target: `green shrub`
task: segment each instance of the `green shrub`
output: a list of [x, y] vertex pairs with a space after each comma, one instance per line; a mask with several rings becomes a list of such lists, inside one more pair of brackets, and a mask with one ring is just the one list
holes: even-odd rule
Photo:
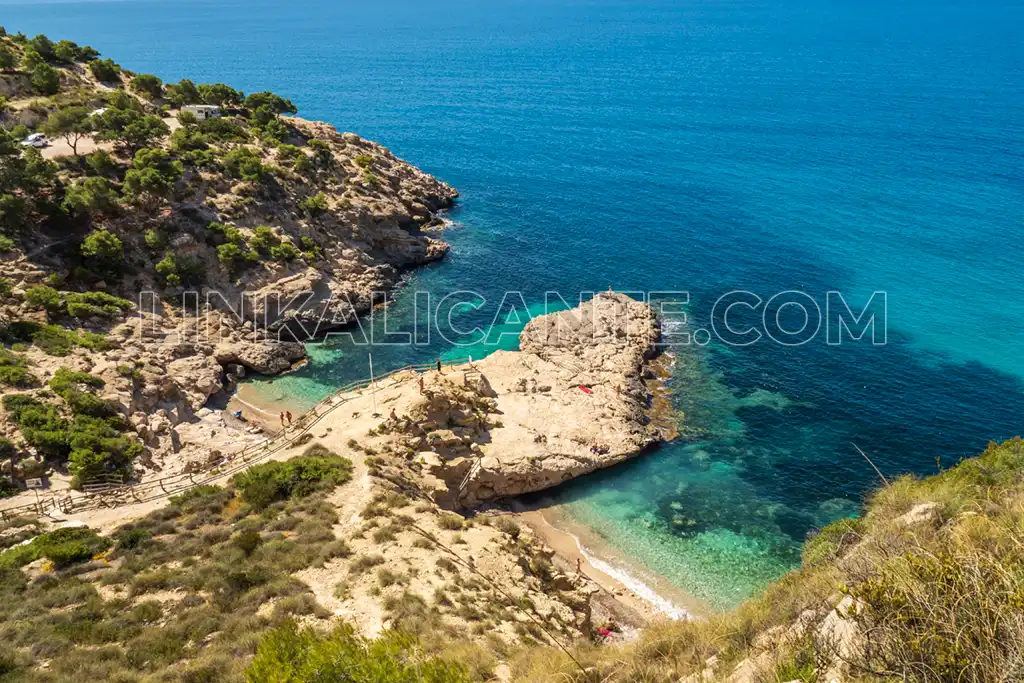
[[135, 550], [152, 538], [152, 533], [148, 529], [140, 528], [122, 528], [113, 536], [116, 540], [116, 546], [118, 550]]
[[167, 239], [166, 235], [163, 231], [156, 229], [148, 229], [144, 235], [144, 240], [147, 247], [155, 251], [157, 251], [165, 247], [167, 243]]
[[10, 394], [3, 397], [2, 401], [5, 409], [14, 423], [18, 425], [24, 439], [46, 457], [65, 458], [69, 452], [68, 439], [68, 422], [62, 417], [54, 404], [45, 404], [31, 396], [23, 394]]
[[0, 567], [13, 568], [22, 566], [43, 557], [52, 561], [55, 566], [60, 568], [91, 559], [95, 555], [109, 548], [111, 544], [109, 540], [98, 535], [93, 531], [84, 527], [70, 527], [40, 535], [29, 543], [8, 550], [0, 555]]
[[105, 82], [114, 82], [118, 80], [120, 72], [120, 66], [111, 59], [95, 59], [89, 63], [89, 70], [98, 81]]
[[273, 259], [284, 261], [290, 261], [299, 256], [301, 252], [290, 242], [283, 241], [281, 243], [270, 248], [270, 254]]
[[32, 69], [30, 80], [32, 85], [37, 92], [44, 95], [54, 95], [60, 90], [60, 72], [48, 64], [42, 63], [37, 65]]
[[[131, 169], [126, 173], [123, 189], [126, 198], [135, 201], [155, 203], [170, 196], [184, 173], [184, 166], [182, 162], [173, 158], [166, 150], [159, 148], [146, 148], [137, 150], [134, 156]], [[162, 121], [157, 119], [158, 123], [166, 128]]]
[[85, 372], [71, 370], [63, 366], [57, 370], [48, 384], [59, 396], [70, 390], [82, 387], [95, 388], [102, 388], [105, 384], [103, 379], [95, 375]]
[[248, 147], [239, 147], [230, 151], [224, 158], [224, 165], [228, 172], [234, 177], [249, 181], [260, 181], [266, 174], [266, 170], [258, 154]]
[[247, 250], [233, 242], [228, 242], [217, 247], [218, 259], [227, 269], [232, 270], [241, 265], [250, 264], [259, 260], [259, 256], [255, 251]]
[[95, 264], [97, 271], [116, 272], [121, 268], [124, 256], [122, 241], [114, 234], [106, 230], [95, 230], [84, 238], [80, 249], [82, 256]]
[[155, 271], [164, 281], [168, 286], [177, 286], [181, 284], [181, 279], [178, 273], [178, 265], [173, 252], [167, 251], [162, 260], [155, 265]]
[[130, 301], [99, 291], [94, 291], [83, 293], [66, 293], [66, 299], [67, 313], [73, 317], [81, 318], [94, 317], [111, 318], [131, 309], [133, 305]]
[[82, 347], [95, 351], [104, 351], [116, 347], [112, 342], [101, 334], [89, 332], [81, 332], [74, 336], [75, 343]]
[[243, 531], [236, 535], [233, 540], [233, 544], [245, 553], [246, 556], [251, 555], [262, 542], [261, 534], [257, 531], [250, 530]]
[[52, 314], [59, 314], [65, 312], [65, 303], [64, 298], [60, 292], [53, 288], [46, 285], [36, 285], [27, 289], [24, 296], [26, 303], [30, 306], [37, 309], [43, 309]]
[[4, 349], [0, 349], [0, 383], [10, 386], [21, 388], [26, 388], [34, 386], [38, 383], [38, 379], [28, 371], [27, 367], [28, 363], [24, 358]]
[[308, 217], [313, 218], [318, 216], [328, 211], [329, 207], [328, 199], [324, 193], [320, 192], [301, 201], [299, 205], [300, 210]]
[[29, 321], [15, 321], [8, 324], [6, 332], [7, 339], [12, 342], [19, 342], [32, 343], [48, 354], [56, 356], [67, 356], [78, 343], [79, 339], [78, 335], [71, 331], [56, 325], [43, 325]]
[[209, 140], [217, 142], [244, 142], [248, 137], [244, 129], [236, 122], [224, 117], [214, 117], [199, 122], [199, 131], [206, 136]]
[[203, 484], [192, 488], [180, 494], [173, 496], [168, 500], [170, 504], [181, 508], [188, 511], [207, 504], [213, 501], [218, 501], [225, 498], [226, 490], [219, 486], [210, 484]]
[[389, 630], [374, 640], [360, 638], [350, 626], [343, 624], [324, 636], [309, 628], [300, 630], [294, 622], [290, 621], [263, 636], [255, 656], [246, 673], [247, 683], [312, 683], [316, 681], [359, 681], [379, 683], [467, 683], [471, 680], [464, 667], [422, 654], [414, 637]]
[[241, 494], [242, 499], [256, 509], [264, 509], [273, 502], [308, 495], [316, 490], [328, 488], [347, 482], [351, 476], [352, 465], [349, 460], [332, 454], [327, 456], [303, 455], [284, 462], [273, 461], [257, 465], [235, 476], [232, 481]]
[[132, 79], [129, 86], [134, 90], [148, 96], [150, 99], [158, 97], [162, 94], [163, 84], [162, 80], [157, 76], [150, 74], [139, 74]]
[[365, 169], [369, 169], [371, 167], [373, 160], [373, 156], [366, 154], [358, 154], [354, 159], [355, 164], [361, 168]]
[[273, 248], [281, 243], [281, 239], [277, 236], [269, 226], [258, 226], [253, 231], [253, 235], [248, 244], [254, 249], [265, 254], [269, 254]]

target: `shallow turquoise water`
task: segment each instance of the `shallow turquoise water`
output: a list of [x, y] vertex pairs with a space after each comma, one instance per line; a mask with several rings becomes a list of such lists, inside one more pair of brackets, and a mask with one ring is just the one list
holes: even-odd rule
[[[733, 604], [794, 564], [807, 531], [854, 510], [875, 476], [850, 444], [865, 448], [885, 472], [928, 472], [1021, 431], [1024, 366], [1024, 280], [1020, 276], [1024, 206], [1024, 7], [1003, 1], [753, 0], [694, 1], [504, 0], [487, 3], [393, 0], [378, 2], [136, 1], [2, 4], [2, 23], [12, 30], [39, 31], [95, 44], [120, 62], [167, 77], [225, 81], [250, 91], [267, 88], [289, 95], [305, 114], [372, 137], [461, 190], [449, 261], [415, 272], [392, 310], [396, 329], [411, 329], [415, 289], [440, 295], [459, 288], [486, 295], [488, 306], [454, 313], [460, 325], [490, 324], [504, 289], [521, 289], [528, 305], [538, 306], [546, 290], [658, 289], [689, 290], [692, 327], [707, 326], [713, 301], [726, 290], [748, 289], [767, 297], [790, 288], [809, 292], [822, 304], [827, 290], [841, 290], [861, 305], [874, 289], [888, 292], [888, 345], [811, 343], [793, 348], [766, 343], [678, 350], [672, 386], [687, 417], [685, 438], [631, 464], [576, 482], [551, 494], [614, 543], [717, 607]], [[366, 348], [316, 349], [311, 367], [273, 385], [313, 401], [337, 385], [368, 375]], [[377, 346], [372, 351], [379, 370], [466, 352], [437, 336], [420, 348]]]

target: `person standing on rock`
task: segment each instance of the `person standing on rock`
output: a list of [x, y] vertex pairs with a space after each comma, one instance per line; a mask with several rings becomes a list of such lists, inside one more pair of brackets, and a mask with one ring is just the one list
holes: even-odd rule
[[440, 359], [439, 358], [436, 362], [437, 371], [441, 374], [442, 374], [442, 367]]
[[419, 378], [419, 391], [422, 395], [423, 394], [425, 390], [424, 385], [424, 378], [422, 374], [421, 374]]

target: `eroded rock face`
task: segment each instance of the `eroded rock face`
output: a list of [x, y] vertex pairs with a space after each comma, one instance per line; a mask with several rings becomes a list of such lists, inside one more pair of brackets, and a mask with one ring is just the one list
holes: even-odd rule
[[[330, 168], [318, 171], [316, 188], [328, 208], [314, 217], [305, 214], [296, 206], [314, 190], [286, 173], [279, 181], [280, 190], [272, 193], [251, 184], [213, 175], [192, 179], [197, 190], [185, 209], [174, 215], [177, 231], [170, 240], [187, 240], [175, 248], [203, 265], [206, 286], [238, 310], [244, 318], [282, 338], [303, 341], [353, 321], [399, 284], [402, 271], [443, 258], [450, 247], [435, 234], [445, 225], [439, 213], [451, 206], [458, 193], [450, 186], [393, 155], [387, 148], [350, 133], [340, 133], [328, 124], [294, 118], [289, 120], [303, 136], [326, 143], [333, 161]], [[257, 226], [269, 226], [276, 237], [302, 247], [303, 257], [289, 260], [265, 259], [241, 272], [227, 271], [220, 263], [204, 226], [214, 221], [230, 223], [247, 236]], [[268, 149], [259, 148], [267, 163], [278, 161]]]

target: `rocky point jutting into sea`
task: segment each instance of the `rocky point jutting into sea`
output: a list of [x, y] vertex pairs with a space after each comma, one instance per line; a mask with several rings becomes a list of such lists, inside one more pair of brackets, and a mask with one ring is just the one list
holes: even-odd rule
[[[637, 455], [660, 441], [664, 432], [649, 417], [654, 399], [650, 386], [656, 382], [651, 364], [656, 355], [660, 326], [651, 308], [620, 293], [602, 293], [575, 308], [534, 318], [522, 332], [519, 351], [498, 351], [485, 358], [424, 373], [409, 372], [391, 376], [376, 392], [378, 410], [387, 416], [381, 421], [358, 407], [338, 406], [319, 421], [335, 438], [342, 433], [410, 471], [438, 503], [448, 508], [471, 508], [485, 501], [542, 490]], [[316, 411], [349, 398], [343, 394], [328, 399]]]

